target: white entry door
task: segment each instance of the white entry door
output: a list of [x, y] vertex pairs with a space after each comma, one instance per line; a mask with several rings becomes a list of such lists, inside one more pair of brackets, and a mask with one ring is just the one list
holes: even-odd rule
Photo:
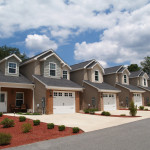
[[116, 94], [113, 94], [109, 93], [107, 94], [103, 94], [103, 99], [104, 107], [104, 111], [107, 111], [116, 110]]
[[0, 90], [0, 112], [7, 112], [7, 93], [5, 92], [1, 92]]
[[140, 105], [141, 107], [142, 105], [142, 94], [134, 93], [134, 105], [137, 106], [138, 109]]
[[75, 92], [71, 92], [67, 91], [64, 92], [60, 91], [54, 91], [53, 94], [53, 113], [56, 114], [62, 114], [71, 113], [75, 113]]

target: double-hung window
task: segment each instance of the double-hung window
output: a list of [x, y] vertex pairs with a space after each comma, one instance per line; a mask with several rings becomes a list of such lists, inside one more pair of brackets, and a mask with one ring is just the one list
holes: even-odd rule
[[66, 79], [67, 79], [67, 71], [63, 71], [63, 78]]
[[17, 93], [16, 94], [16, 105], [17, 107], [21, 107], [21, 106], [24, 102], [24, 93], [23, 92], [19, 92]]
[[99, 72], [97, 71], [95, 71], [95, 81], [98, 81], [99, 79]]
[[127, 83], [127, 75], [124, 75], [124, 83]]
[[144, 77], [144, 86], [146, 86], [146, 79]]
[[17, 72], [17, 64], [12, 62], [9, 62], [8, 65], [8, 72], [11, 74], [16, 74]]
[[54, 63], [50, 63], [50, 76], [56, 76], [56, 64]]

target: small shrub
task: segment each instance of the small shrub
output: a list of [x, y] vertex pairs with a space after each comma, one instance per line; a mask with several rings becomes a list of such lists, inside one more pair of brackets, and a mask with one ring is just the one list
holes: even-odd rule
[[77, 127], [73, 127], [75, 128], [71, 128], [73, 129], [73, 133], [77, 133], [81, 130]]
[[12, 127], [15, 125], [14, 120], [6, 118], [0, 123], [3, 125], [3, 128], [7, 128]]
[[146, 111], [148, 111], [148, 108], [143, 109]]
[[89, 109], [85, 109], [84, 112], [85, 113], [89, 113]]
[[1, 113], [0, 111], [0, 117], [4, 116], [3, 115], [2, 111]]
[[27, 133], [31, 131], [32, 127], [33, 126], [29, 123], [24, 123], [21, 128], [23, 133]]
[[31, 115], [33, 114], [28, 112], [23, 115]]
[[33, 120], [34, 127], [35, 126], [40, 125], [40, 120]]
[[52, 123], [48, 123], [47, 125], [47, 129], [53, 129], [54, 128], [54, 124]]
[[21, 112], [16, 113], [20, 115], [24, 113]]
[[31, 115], [40, 115], [42, 114], [36, 112]]
[[137, 106], [135, 106], [133, 101], [131, 101], [129, 108], [131, 117], [132, 116], [136, 116], [137, 112]]
[[60, 131], [64, 131], [65, 130], [65, 126], [64, 125], [60, 125], [59, 127], [58, 125], [58, 130]]
[[147, 106], [150, 106], [150, 103], [148, 103]]
[[144, 106], [139, 106], [140, 111], [141, 110], [144, 110]]
[[126, 114], [120, 114], [120, 116], [126, 116]]
[[91, 114], [95, 114], [95, 109], [89, 109], [89, 113]]
[[20, 116], [19, 119], [20, 122], [22, 122], [26, 121], [26, 117], [22, 116]]
[[13, 137], [9, 134], [5, 133], [0, 133], [0, 145], [6, 145], [10, 144], [10, 142], [12, 138]]
[[110, 112], [104, 111], [100, 114], [106, 116], [110, 116], [111, 115]]

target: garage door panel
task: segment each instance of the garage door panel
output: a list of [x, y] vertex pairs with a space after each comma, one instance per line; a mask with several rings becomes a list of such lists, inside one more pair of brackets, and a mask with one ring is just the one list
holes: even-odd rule
[[138, 109], [140, 105], [141, 107], [142, 105], [142, 95], [137, 93], [136, 93], [134, 95], [134, 105], [137, 106]]

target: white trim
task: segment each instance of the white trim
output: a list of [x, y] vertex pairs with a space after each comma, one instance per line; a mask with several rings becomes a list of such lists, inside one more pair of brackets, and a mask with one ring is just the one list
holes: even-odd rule
[[[124, 84], [128, 84], [127, 78], [127, 74], [124, 74], [123, 76], [123, 80]], [[126, 77], [126, 83], [125, 80], [125, 75]]]
[[[20, 107], [16, 105], [17, 98], [17, 94], [19, 93], [23, 93], [23, 105], [24, 103], [24, 92], [17, 92], [16, 93], [15, 105], [16, 107]], [[20, 100], [22, 99], [17, 99]]]
[[35, 110], [35, 108], [34, 103], [35, 105], [34, 93], [34, 87], [33, 90], [33, 114]]
[[146, 91], [142, 91], [132, 90], [122, 85], [116, 83], [116, 85], [118, 85], [124, 88], [129, 90], [131, 92], [144, 93]]
[[[49, 62], [49, 76], [52, 77], [57, 77], [56, 73], [58, 72], [56, 72], [57, 68], [57, 64], [54, 62]], [[55, 76], [51, 75], [50, 76], [50, 72], [51, 68], [50, 70], [50, 64], [55, 64], [55, 69], [51, 69], [54, 70], [55, 70]]]
[[31, 84], [19, 83], [5, 82], [0, 82], [0, 86], [2, 87], [6, 87], [17, 88], [29, 89], [33, 89], [34, 88], [34, 84]]
[[22, 66], [26, 64], [36, 60], [43, 55], [51, 51], [52, 53], [53, 51], [54, 50], [50, 49], [37, 56], [31, 59], [26, 61], [19, 66]]
[[22, 61], [16, 54], [12, 54], [12, 55], [6, 57], [0, 61], [0, 63], [10, 58], [11, 57], [15, 57], [19, 62], [23, 62]]
[[97, 89], [99, 93], [100, 92], [107, 92], [118, 93], [122, 91], [118, 90], [110, 90], [100, 89], [93, 85], [85, 81], [82, 81], [85, 83]]
[[[115, 74], [113, 73], [118, 73], [118, 72], [123, 66], [123, 65], [115, 72], [110, 72], [112, 73], [105, 74], [103, 75]], [[108, 68], [105, 69], [107, 69], [114, 68], [112, 67]], [[114, 67], [115, 67], [115, 66], [114, 65]]]
[[[17, 68], [18, 70], [17, 66], [18, 67], [16, 62], [8, 62], [8, 73], [12, 75], [16, 75], [17, 73]], [[9, 64], [11, 63], [16, 64], [16, 69], [15, 67], [16, 72], [14, 73], [10, 73], [9, 70], [10, 69]], [[13, 67], [13, 69], [14, 69], [14, 68]]]
[[148, 88], [142, 86], [138, 86], [138, 87], [143, 89], [147, 91], [150, 91], [150, 89], [146, 89]]
[[8, 106], [7, 105], [8, 101], [7, 96], [7, 91], [1, 91], [1, 86], [0, 88], [0, 94], [3, 94], [4, 93], [6, 97], [5, 96], [6, 106], [6, 113], [8, 110]]

